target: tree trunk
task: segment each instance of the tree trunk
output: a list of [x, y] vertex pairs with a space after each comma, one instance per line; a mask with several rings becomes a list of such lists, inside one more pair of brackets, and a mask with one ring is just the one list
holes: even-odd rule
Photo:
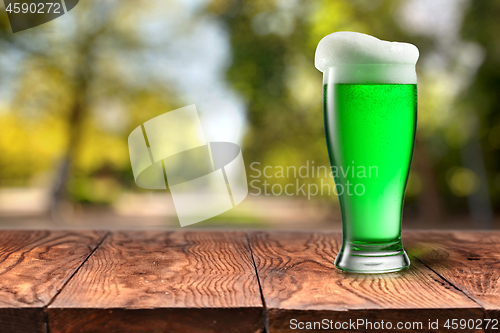
[[431, 225], [435, 223], [442, 223], [443, 219], [445, 219], [446, 212], [443, 206], [442, 199], [437, 183], [437, 179], [434, 166], [431, 159], [429, 157], [424, 143], [417, 138], [415, 145], [415, 148], [413, 165], [417, 173], [420, 177], [422, 181], [422, 190], [418, 197], [417, 201], [419, 213], [419, 220], [423, 222], [427, 225]]
[[49, 204], [49, 213], [56, 222], [65, 220], [61, 214], [61, 204], [67, 200], [67, 184], [71, 173], [72, 173], [74, 161], [77, 156], [82, 132], [82, 123], [86, 114], [87, 106], [87, 94], [88, 78], [84, 73], [85, 69], [83, 69], [78, 76], [74, 91], [74, 102], [68, 116], [68, 144], [64, 156], [61, 161], [53, 182]]

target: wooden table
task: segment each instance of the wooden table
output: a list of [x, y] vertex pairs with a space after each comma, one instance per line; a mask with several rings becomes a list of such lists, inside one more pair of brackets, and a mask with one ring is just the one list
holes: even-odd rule
[[[378, 275], [343, 274], [334, 267], [333, 262], [339, 248], [341, 237], [340, 233], [322, 232], [133, 231], [0, 231], [0, 333], [46, 332], [190, 332], [328, 332], [344, 326], [343, 332], [373, 332], [378, 324], [378, 332], [500, 332], [500, 323], [493, 324], [500, 319], [500, 232], [409, 232], [404, 235], [404, 243], [413, 265], [406, 272]], [[299, 330], [318, 322], [334, 329]], [[474, 329], [461, 329], [461, 320]]]

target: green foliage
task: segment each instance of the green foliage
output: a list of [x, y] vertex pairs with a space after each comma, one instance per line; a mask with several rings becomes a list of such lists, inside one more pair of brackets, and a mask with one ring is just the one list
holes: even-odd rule
[[[239, 2], [237, 6], [229, 2], [213, 1], [211, 8], [227, 25], [230, 35], [233, 54], [232, 63], [227, 73], [227, 78], [246, 99], [248, 106], [248, 118], [250, 125], [244, 144], [245, 161], [260, 161], [262, 165], [285, 166], [294, 165], [298, 167], [314, 160], [317, 165], [329, 165], [323, 131], [322, 104], [322, 74], [314, 68], [314, 54], [317, 44], [321, 38], [330, 33], [341, 30], [351, 30], [374, 34], [383, 39], [397, 39], [401, 34], [391, 15], [399, 3], [399, 1], [372, 2], [346, 1], [302, 1], [291, 4], [284, 1], [264, 2]], [[279, 178], [270, 181], [280, 183]]]
[[462, 35], [466, 40], [479, 43], [485, 52], [484, 60], [477, 73], [474, 84], [469, 87], [461, 97], [459, 102], [467, 109], [479, 116], [479, 135], [485, 155], [489, 179], [489, 188], [494, 202], [500, 205], [500, 99], [499, 95], [500, 87], [500, 37], [497, 33], [500, 29], [500, 3], [495, 1], [472, 1], [462, 26]]
[[[405, 1], [336, 1], [326, 0], [304, 1], [232, 1], [213, 0], [208, 8], [225, 23], [230, 34], [233, 57], [226, 77], [247, 101], [249, 128], [244, 144], [245, 161], [249, 164], [254, 161], [261, 162], [261, 169], [266, 166], [302, 166], [308, 161], [315, 161], [317, 165], [328, 165], [323, 129], [321, 97], [322, 74], [314, 68], [314, 54], [317, 44], [322, 37], [336, 31], [356, 31], [373, 35], [385, 40], [405, 41], [418, 45], [423, 63], [436, 49], [436, 39], [403, 29], [396, 18]], [[447, 68], [431, 72], [419, 63], [417, 70], [419, 77], [419, 117], [417, 149], [408, 195], [410, 204], [417, 198], [423, 210], [432, 210], [428, 201], [442, 195], [453, 208], [465, 207], [463, 199], [456, 195], [457, 181], [452, 181], [445, 174], [461, 165], [461, 150], [473, 137], [475, 129], [475, 116], [479, 116], [479, 131], [483, 144], [491, 188], [495, 188], [494, 204], [499, 205], [500, 173], [496, 151], [500, 148], [499, 90], [500, 64], [498, 26], [499, 4], [487, 2], [473, 2], [463, 28], [464, 36], [483, 44], [487, 55], [476, 79], [466, 91], [457, 95], [455, 87], [463, 83], [462, 78], [453, 76]], [[267, 182], [282, 183], [288, 181], [274, 177]], [[462, 68], [456, 66], [458, 74]]]
[[[118, 56], [129, 53], [136, 55], [149, 48], [138, 32], [137, 18], [145, 11], [150, 10], [149, 5], [140, 1], [123, 1], [115, 2], [83, 1], [72, 13], [72, 30], [52, 34], [54, 22], [14, 35], [10, 31], [6, 17], [0, 16], [0, 37], [1, 49], [16, 53], [20, 61], [9, 85], [14, 88], [9, 103], [0, 104], [0, 152], [0, 186], [29, 186], [33, 180], [44, 179], [42, 186], [51, 186], [50, 182], [67, 181], [70, 198], [77, 201], [102, 204], [111, 203], [124, 188], [134, 189], [127, 144], [127, 137], [131, 130], [150, 118], [179, 107], [174, 92], [152, 80], [136, 81], [137, 76], [131, 76], [130, 67], [135, 59]], [[69, 174], [59, 179], [65, 159], [71, 161]]]
[[[72, 11], [72, 29], [54, 34], [55, 21], [19, 34], [12, 35], [5, 12], [0, 13], [0, 52], [11, 55], [18, 62], [0, 63], [0, 83], [12, 91], [0, 105], [0, 186], [27, 186], [40, 179], [56, 182], [62, 160], [71, 159], [72, 166], [67, 179], [72, 200], [103, 204], [111, 202], [120, 191], [134, 189], [127, 148], [127, 137], [131, 130], [148, 119], [181, 106], [178, 92], [158, 82], [135, 75], [131, 68], [143, 61], [137, 54], [149, 51], [148, 39], [141, 35], [140, 25], [154, 12], [154, 2], [133, 0], [107, 1], [85, 0]], [[385, 40], [407, 41], [418, 45], [422, 60], [437, 49], [433, 38], [402, 29], [395, 16], [405, 2], [397, 0], [313, 0], [309, 1], [263, 0], [247, 1], [213, 0], [197, 14], [217, 19], [225, 25], [230, 40], [231, 58], [226, 74], [227, 81], [246, 101], [248, 128], [243, 144], [248, 173], [252, 174], [249, 163], [260, 162], [262, 166], [301, 167], [313, 161], [317, 167], [329, 165], [323, 130], [322, 101], [322, 74], [314, 68], [314, 54], [318, 41], [330, 32], [347, 30], [367, 33]], [[478, 134], [484, 154], [493, 204], [500, 205], [500, 97], [500, 38], [499, 3], [491, 1], [472, 1], [461, 28], [463, 38], [480, 46], [486, 55], [470, 85], [457, 95], [453, 90], [459, 80], [450, 75], [447, 68], [429, 71], [420, 62], [417, 68], [419, 79], [419, 117], [417, 150], [408, 193], [409, 202], [418, 201], [425, 207], [425, 198], [435, 198], [430, 194], [435, 189], [454, 209], [464, 207], [466, 190], [474, 191], [478, 186], [462, 186], [465, 180], [472, 184], [480, 179], [468, 169], [461, 169], [461, 151], [474, 134]], [[271, 177], [269, 183], [286, 184], [288, 179]], [[301, 180], [306, 183], [319, 183], [321, 178]]]

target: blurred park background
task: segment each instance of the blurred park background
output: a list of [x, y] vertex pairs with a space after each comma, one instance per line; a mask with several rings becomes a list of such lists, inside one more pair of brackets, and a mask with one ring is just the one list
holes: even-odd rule
[[[321, 37], [336, 31], [355, 31], [369, 34], [385, 40], [409, 42], [418, 46], [421, 55], [418, 63], [419, 115], [415, 153], [404, 209], [404, 228], [469, 229], [500, 228], [500, 10], [499, 1], [437, 0], [246, 0], [84, 0], [68, 14], [44, 25], [13, 34], [4, 8], [0, 8], [0, 227], [25, 228], [56, 227], [111, 228], [179, 227], [172, 200], [168, 191], [141, 190], [134, 183], [127, 146], [128, 134], [143, 122], [163, 113], [190, 104], [196, 104], [209, 141], [234, 141], [242, 146], [251, 193], [241, 205], [217, 217], [191, 227], [309, 229], [340, 229], [340, 213], [336, 195], [278, 195], [272, 192], [272, 184], [333, 184], [332, 178], [320, 176], [299, 178], [277, 175], [278, 167], [325, 166], [329, 165], [323, 130], [322, 104], [322, 75], [314, 66], [314, 50]], [[271, 178], [261, 173], [266, 166]]]

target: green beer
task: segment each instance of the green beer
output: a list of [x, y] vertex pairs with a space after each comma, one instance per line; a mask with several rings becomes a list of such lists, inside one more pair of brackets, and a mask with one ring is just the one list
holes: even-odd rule
[[[341, 209], [343, 233], [343, 243], [334, 264], [342, 270], [361, 273], [380, 273], [397, 271], [408, 267], [410, 263], [401, 243], [401, 229], [403, 200], [411, 163], [414, 144], [417, 116], [417, 91], [414, 63], [405, 63], [403, 57], [392, 59], [391, 54], [369, 53], [369, 47], [362, 57], [351, 56], [342, 59], [353, 63], [316, 64], [324, 72], [324, 121], [327, 146]], [[348, 53], [364, 44], [334, 40], [340, 47], [351, 48]], [[365, 35], [355, 34], [346, 37], [360, 38], [363, 43]], [[339, 38], [335, 33], [324, 38]]]
[[[361, 250], [363, 246], [376, 247], [380, 252], [399, 253], [403, 250], [401, 242], [401, 215], [405, 189], [412, 157], [417, 113], [416, 84], [333, 84], [329, 90], [328, 84], [324, 86], [324, 117], [327, 145], [342, 212], [344, 246], [351, 246], [353, 251], [357, 248]], [[348, 187], [352, 187], [351, 192], [347, 192]]]

